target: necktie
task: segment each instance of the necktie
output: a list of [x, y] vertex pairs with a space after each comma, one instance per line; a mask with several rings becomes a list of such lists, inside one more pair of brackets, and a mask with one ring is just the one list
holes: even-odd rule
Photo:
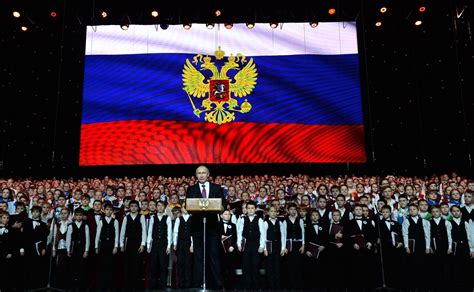
[[207, 194], [206, 189], [204, 183], [202, 186], [202, 191], [201, 192], [202, 198], [207, 198]]

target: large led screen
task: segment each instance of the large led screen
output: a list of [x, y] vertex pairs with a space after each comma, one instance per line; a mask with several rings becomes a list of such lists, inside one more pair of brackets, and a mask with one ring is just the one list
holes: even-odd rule
[[244, 24], [234, 24], [230, 30], [220, 24], [209, 30], [204, 24], [194, 24], [187, 30], [181, 25], [170, 25], [166, 30], [154, 25], [132, 25], [125, 31], [119, 25], [88, 27], [87, 31], [80, 150], [80, 165], [180, 164], [203, 163], [298, 163], [365, 162], [365, 152], [356, 27], [354, 23], [321, 23], [314, 29], [306, 23], [284, 23], [274, 29], [264, 23], [258, 23], [251, 30]]

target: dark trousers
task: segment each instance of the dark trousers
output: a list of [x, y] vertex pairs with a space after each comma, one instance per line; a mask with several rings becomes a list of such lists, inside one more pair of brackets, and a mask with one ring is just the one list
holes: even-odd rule
[[347, 287], [348, 277], [340, 277], [340, 271], [345, 271], [346, 267], [350, 267], [350, 261], [348, 257], [347, 248], [344, 246], [338, 248], [335, 243], [330, 243], [327, 249], [328, 253], [328, 282], [330, 283], [330, 287], [339, 288], [332, 291], [345, 291], [344, 287]]
[[472, 272], [473, 270], [469, 268], [472, 260], [470, 260], [470, 252], [469, 247], [467, 243], [458, 243], [456, 249], [456, 253], [452, 257], [452, 272], [451, 276], [452, 280], [451, 283], [454, 283], [454, 287], [463, 288], [472, 286]]
[[191, 241], [187, 241], [179, 240], [177, 248], [177, 287], [186, 289], [191, 287], [192, 271], [192, 255], [189, 250], [191, 245]]
[[133, 242], [129, 239], [128, 241], [124, 255], [124, 284], [125, 288], [142, 288], [141, 279], [141, 266], [143, 266], [143, 255], [139, 253], [140, 242]]
[[351, 273], [351, 285], [358, 288], [368, 288], [375, 287], [376, 279], [380, 277], [381, 273], [375, 269], [375, 256], [373, 250], [374, 246], [369, 250], [363, 248], [359, 250], [355, 250], [351, 245], [352, 250], [351, 253], [352, 271], [360, 271]]
[[[378, 286], [382, 286], [382, 272], [387, 287], [399, 287], [400, 283], [400, 271], [403, 270], [401, 258], [404, 251], [403, 247], [396, 249], [393, 245], [385, 245], [379, 246], [378, 254], [376, 256], [376, 267], [380, 267], [380, 269], [376, 268], [375, 275], [377, 279]], [[381, 268], [383, 262], [383, 271]]]
[[[327, 264], [328, 260], [327, 250], [323, 250], [325, 251], [320, 252], [319, 256], [316, 260], [314, 257], [308, 257], [305, 253], [303, 260], [304, 270], [303, 268], [304, 287], [305, 289], [322, 288], [328, 287], [331, 283], [328, 282], [327, 276], [329, 273]], [[317, 275], [317, 277], [314, 276]]]
[[113, 246], [109, 246], [103, 245], [100, 249], [99, 254], [95, 256], [99, 265], [99, 269], [95, 269], [96, 271], [96, 275], [97, 279], [98, 287], [102, 289], [112, 288], [116, 288], [114, 284], [115, 284], [114, 278], [115, 266], [115, 255], [112, 254]]
[[406, 281], [401, 281], [404, 283], [401, 283], [402, 287], [411, 288], [409, 287], [416, 288], [423, 288], [427, 286], [427, 282], [426, 280], [428, 273], [425, 266], [428, 258], [424, 250], [419, 249], [413, 253], [405, 255], [406, 261], [405, 265], [408, 270], [407, 274], [411, 276], [406, 278]]
[[168, 269], [169, 257], [166, 253], [167, 245], [167, 240], [162, 240], [152, 244], [151, 253], [149, 258], [148, 275], [149, 281], [149, 285], [152, 290], [157, 288], [162, 289], [166, 288]]
[[260, 254], [258, 253], [259, 243], [257, 242], [252, 242], [248, 239], [245, 246], [245, 250], [242, 253], [242, 268], [244, 284], [246, 289], [258, 289], [259, 276]]
[[29, 270], [26, 276], [26, 286], [29, 288], [38, 288], [46, 286], [44, 270], [47, 268], [45, 264], [45, 257], [39, 256], [34, 252], [27, 257], [28, 267]]
[[[209, 233], [206, 238], [206, 285], [210, 288], [220, 289], [222, 286], [222, 275], [220, 258], [222, 246], [220, 240], [220, 235]], [[203, 237], [202, 233], [193, 234], [194, 253], [193, 278], [193, 287], [201, 287], [203, 280], [203, 266], [204, 260], [203, 247]]]
[[1, 252], [2, 259], [1, 257], [0, 272], [0, 291], [4, 291], [2, 290], [8, 291], [15, 286], [15, 282], [11, 281], [11, 277], [14, 272], [12, 268], [13, 267], [12, 258], [8, 259], [6, 258], [6, 254], [2, 253]]
[[289, 251], [287, 261], [288, 286], [288, 288], [299, 289], [303, 288], [302, 265], [303, 261], [303, 257], [299, 250], [303, 244], [300, 242], [293, 242], [292, 251]]
[[267, 282], [265, 289], [266, 288], [273, 290], [277, 290], [281, 288], [280, 275], [280, 268], [281, 258], [280, 254], [281, 250], [281, 246], [277, 245], [272, 246], [273, 252], [265, 258], [265, 266]]
[[69, 286], [68, 280], [70, 268], [70, 263], [69, 265], [70, 260], [67, 254], [66, 249], [57, 250], [56, 256], [53, 260], [54, 273], [51, 275], [53, 286], [60, 288], [68, 288]]
[[94, 244], [91, 244], [91, 249], [89, 252], [86, 265], [86, 275], [88, 284], [88, 288], [94, 289], [98, 287], [99, 283], [98, 284], [99, 278], [100, 277], [102, 277], [102, 271], [104, 270], [99, 270], [100, 264], [100, 259], [93, 248]]
[[449, 279], [450, 269], [451, 257], [448, 257], [447, 252], [447, 248], [446, 250], [434, 251], [434, 253], [428, 256], [428, 263], [431, 268], [428, 275], [437, 281], [428, 281], [430, 288], [448, 288], [450, 285]]
[[83, 251], [76, 251], [78, 252], [74, 252], [70, 258], [70, 279], [71, 287], [74, 288], [85, 288], [86, 286], [86, 268], [85, 270], [87, 260], [83, 258]]
[[235, 276], [236, 262], [236, 258], [238, 251], [239, 250], [233, 250], [235, 251], [226, 253], [222, 252], [223, 256], [223, 280], [225, 289], [229, 290], [233, 290], [235, 287]]

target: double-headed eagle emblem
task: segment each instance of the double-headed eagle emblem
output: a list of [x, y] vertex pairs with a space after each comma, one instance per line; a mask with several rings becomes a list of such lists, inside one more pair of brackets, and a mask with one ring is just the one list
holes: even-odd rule
[[[246, 57], [240, 53], [235, 56], [231, 55], [227, 57], [227, 61], [223, 62], [224, 57], [224, 53], [219, 47], [215, 54], [215, 58], [214, 63], [210, 57], [199, 54], [193, 57], [193, 61], [186, 59], [182, 75], [183, 79], [183, 89], [187, 94], [192, 105], [194, 114], [199, 118], [201, 113], [205, 113], [204, 120], [210, 122], [215, 123], [220, 125], [235, 120], [235, 112], [242, 113], [246, 113], [250, 111], [252, 107], [246, 98], [240, 106], [237, 98], [242, 98], [250, 94], [255, 87], [257, 78], [257, 70], [252, 58], [247, 61]], [[205, 98], [202, 102], [200, 107], [195, 107], [192, 96], [199, 99]], [[208, 80], [200, 71], [209, 70], [212, 75]], [[239, 71], [232, 77], [227, 75], [232, 70]], [[223, 63], [219, 72], [216, 63]]]

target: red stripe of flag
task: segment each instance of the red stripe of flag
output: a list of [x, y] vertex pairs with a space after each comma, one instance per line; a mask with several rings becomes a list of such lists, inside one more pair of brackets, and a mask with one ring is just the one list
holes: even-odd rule
[[251, 123], [235, 122], [219, 125], [204, 122], [166, 121], [148, 120], [150, 121], [124, 121], [84, 124], [81, 131], [80, 166], [101, 165], [164, 164], [225, 163], [261, 163], [354, 162], [358, 163], [365, 162], [365, 154], [363, 125], [314, 125], [270, 123]]

